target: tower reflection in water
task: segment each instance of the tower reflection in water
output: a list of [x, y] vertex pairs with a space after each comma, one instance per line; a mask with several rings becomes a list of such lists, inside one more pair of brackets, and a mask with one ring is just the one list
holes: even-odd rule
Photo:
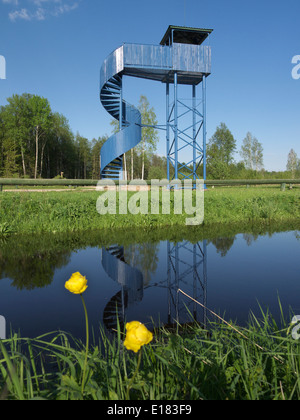
[[[124, 247], [115, 245], [107, 248], [102, 248], [102, 265], [108, 276], [120, 285], [120, 290], [112, 297], [104, 308], [103, 317], [103, 322], [108, 330], [116, 330], [119, 324], [122, 330], [126, 321], [126, 311], [135, 304], [143, 301], [144, 293], [151, 288], [156, 288], [158, 293], [166, 293], [167, 298], [165, 304], [167, 308], [167, 325], [184, 322], [188, 319], [197, 321], [205, 327], [207, 315], [205, 309], [192, 300], [185, 298], [177, 291], [182, 289], [197, 301], [207, 307], [207, 245], [205, 241], [192, 244], [187, 241], [176, 243], [172, 243], [168, 241], [166, 245], [167, 249], [166, 255], [167, 263], [163, 275], [161, 270], [150, 283], [148, 274], [143, 274], [143, 270], [133, 266], [132, 261], [126, 254]], [[153, 304], [153, 314], [149, 314], [149, 318], [161, 309]]]
[[199, 322], [206, 326], [206, 310], [203, 309], [201, 319], [199, 316], [199, 306], [195, 301], [189, 300], [183, 300], [182, 296], [178, 293], [178, 289], [184, 290], [197, 301], [202, 303], [206, 308], [207, 304], [207, 247], [206, 242], [193, 244], [186, 241], [180, 243], [172, 244], [168, 241], [167, 248], [168, 261], [167, 268], [168, 306], [168, 324], [176, 321], [180, 323], [182, 319], [188, 310], [194, 320]]

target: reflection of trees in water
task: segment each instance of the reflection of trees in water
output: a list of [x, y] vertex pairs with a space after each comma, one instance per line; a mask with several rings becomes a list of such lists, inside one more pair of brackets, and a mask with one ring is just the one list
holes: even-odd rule
[[254, 242], [258, 239], [259, 235], [257, 234], [253, 234], [245, 233], [244, 235], [243, 233], [243, 238], [248, 246], [251, 246], [253, 243]]
[[156, 271], [158, 262], [158, 253], [159, 243], [144, 243], [142, 244], [134, 244], [127, 246], [124, 250], [124, 254], [126, 262], [133, 267], [138, 268], [143, 274], [144, 283], [144, 287], [150, 283], [151, 279], [151, 275]]
[[216, 238], [209, 241], [209, 243], [212, 243], [215, 247], [218, 253], [220, 253], [222, 257], [225, 257], [233, 245], [235, 241], [236, 237], [218, 237], [220, 238]]
[[68, 264], [70, 256], [70, 252], [66, 252], [65, 254], [42, 254], [38, 253], [35, 255], [31, 255], [27, 257], [17, 258], [14, 256], [10, 259], [2, 260], [0, 257], [0, 274], [1, 278], [8, 277], [12, 279], [12, 285], [18, 289], [24, 289], [31, 290], [35, 288], [42, 288], [52, 283], [55, 269], [60, 268]]
[[[64, 239], [55, 235], [52, 236], [48, 235], [42, 238], [37, 236], [27, 237], [19, 237], [9, 238], [1, 242], [0, 257], [0, 279], [5, 278], [10, 278], [13, 286], [20, 290], [24, 289], [31, 290], [35, 288], [41, 288], [51, 284], [55, 270], [67, 265], [70, 260], [71, 253], [80, 247], [77, 242], [77, 238], [70, 235]], [[131, 245], [126, 248], [126, 257], [131, 265], [138, 268], [142, 271], [147, 284], [150, 280], [151, 273], [155, 271], [158, 260], [157, 251], [158, 243], [147, 243]]]
[[[217, 251], [217, 253], [220, 253], [222, 257], [225, 257], [232, 247], [236, 239], [236, 235], [232, 237], [220, 237], [213, 239], [212, 239], [207, 243], [212, 243], [215, 247]], [[260, 234], [256, 234], [244, 233], [242, 236], [248, 246], [250, 246], [259, 238]], [[272, 233], [268, 235], [272, 236]]]
[[71, 251], [59, 245], [57, 248], [49, 245], [50, 250], [44, 249], [48, 246], [46, 244], [43, 250], [39, 250], [35, 241], [23, 241], [16, 237], [14, 241], [10, 239], [10, 243], [0, 251], [0, 279], [8, 277], [12, 280], [12, 285], [20, 290], [24, 289], [31, 290], [35, 288], [42, 288], [52, 283], [55, 270], [68, 264], [70, 259]]

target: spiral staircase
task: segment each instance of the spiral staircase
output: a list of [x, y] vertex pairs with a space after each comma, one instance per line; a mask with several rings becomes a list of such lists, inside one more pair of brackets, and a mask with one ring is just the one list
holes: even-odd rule
[[122, 73], [111, 76], [108, 81], [105, 81], [101, 89], [100, 96], [101, 103], [108, 113], [114, 118], [119, 121], [120, 131], [111, 136], [103, 146], [101, 150], [101, 178], [106, 179], [118, 180], [122, 179], [123, 165], [123, 155], [132, 148], [136, 146], [141, 140], [141, 115], [139, 110], [122, 99]]
[[143, 295], [143, 275], [141, 271], [136, 268], [129, 265], [126, 261], [124, 254], [124, 248], [118, 245], [114, 245], [106, 248], [102, 248], [102, 265], [107, 275], [120, 286], [121, 289], [110, 299], [105, 307], [103, 314], [103, 322], [108, 331], [115, 331], [120, 325], [121, 331], [124, 327], [126, 309], [138, 302], [142, 301]]
[[[126, 43], [112, 52], [103, 62], [100, 73], [100, 99], [103, 106], [109, 114], [119, 122], [120, 130], [109, 138], [101, 148], [101, 177], [114, 180], [122, 179], [124, 153], [135, 147], [141, 140], [141, 115], [138, 109], [123, 100], [123, 90], [122, 86], [123, 76], [128, 76], [157, 81], [167, 84], [173, 83], [177, 93], [177, 84], [197, 86], [211, 73], [211, 53], [210, 46], [201, 45], [212, 31], [211, 29], [179, 27], [170, 25], [159, 45], [132, 44]], [[177, 118], [172, 127], [178, 138]], [[178, 104], [175, 98], [173, 108], [177, 108]], [[170, 150], [166, 158], [170, 158]], [[176, 145], [179, 150], [182, 145]], [[166, 98], [169, 102], [169, 93]], [[193, 124], [196, 129], [196, 123]]]

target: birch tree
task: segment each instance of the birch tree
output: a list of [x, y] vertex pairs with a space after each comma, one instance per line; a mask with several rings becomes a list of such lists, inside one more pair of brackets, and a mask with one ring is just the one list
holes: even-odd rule
[[298, 165], [298, 160], [296, 152], [292, 149], [291, 149], [288, 155], [287, 165], [286, 169], [292, 173], [292, 177], [294, 180], [295, 176], [295, 173], [297, 169]]
[[257, 171], [263, 168], [263, 148], [261, 143], [249, 132], [248, 132], [243, 142], [240, 153], [246, 168], [251, 170], [255, 170]]
[[158, 132], [153, 126], [158, 124], [153, 106], [150, 109], [150, 105], [148, 100], [145, 95], [141, 95], [138, 108], [141, 114], [142, 118], [142, 124], [144, 125], [142, 128], [142, 139], [141, 143], [137, 147], [140, 152], [142, 160], [141, 179], [144, 180], [145, 170], [145, 153], [152, 153], [156, 150], [158, 139]]
[[[36, 95], [32, 95], [29, 99], [28, 103], [31, 114], [31, 124], [34, 128], [35, 140], [35, 159], [34, 178], [37, 179], [38, 167], [38, 163], [40, 152], [40, 146], [42, 151], [44, 150], [45, 144], [47, 142], [47, 138], [46, 133], [50, 130], [52, 123], [52, 119], [51, 121], [52, 114], [49, 102], [47, 99], [40, 97]], [[40, 144], [43, 140], [44, 144]], [[42, 161], [42, 155], [41, 158]]]

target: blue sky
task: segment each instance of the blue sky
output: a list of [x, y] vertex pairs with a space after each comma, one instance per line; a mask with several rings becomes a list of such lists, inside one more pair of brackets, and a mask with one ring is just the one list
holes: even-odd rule
[[[8, 97], [15, 93], [20, 94], [27, 92], [48, 98], [53, 110], [66, 115], [73, 131], [91, 139], [111, 132], [110, 117], [101, 105], [99, 99], [99, 74], [102, 62], [110, 53], [124, 42], [159, 44], [168, 26], [173, 25], [211, 28], [215, 30], [208, 41], [212, 48], [212, 73], [207, 82], [207, 123], [208, 139], [212, 136], [217, 126], [223, 121], [233, 133], [239, 149], [248, 130], [263, 144], [265, 169], [270, 170], [285, 170], [288, 153], [292, 147], [300, 158], [300, 80], [292, 79], [292, 58], [300, 53], [300, 27], [298, 20], [300, 13], [300, 3], [296, 0], [277, 2], [266, 0], [208, 0], [150, 0], [105, 1], [101, 0], [0, 0], [0, 55], [5, 56], [7, 68], [6, 80], [0, 80], [0, 105], [5, 105]], [[154, 108], [161, 124], [165, 123], [165, 90], [162, 83], [126, 78], [124, 99], [136, 105], [141, 94], [145, 94]], [[157, 152], [164, 155], [165, 141], [162, 133]]]

